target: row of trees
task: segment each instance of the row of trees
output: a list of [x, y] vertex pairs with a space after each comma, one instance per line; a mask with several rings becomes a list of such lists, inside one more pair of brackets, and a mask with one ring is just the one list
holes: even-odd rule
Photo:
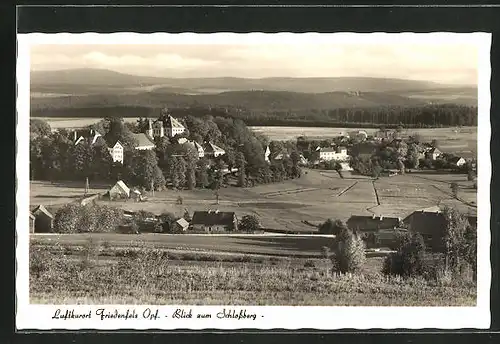
[[[369, 127], [376, 127], [383, 125], [390, 127], [395, 127], [401, 124], [412, 128], [423, 127], [470, 126], [477, 126], [477, 106], [470, 106], [450, 104], [434, 104], [419, 106], [381, 106], [366, 108], [304, 109], [277, 110], [273, 109], [251, 110], [238, 106], [213, 107], [205, 106], [192, 106], [192, 104], [177, 104], [176, 108], [171, 110], [174, 116], [179, 117], [190, 115], [201, 118], [208, 114], [215, 117], [230, 117], [241, 120], [250, 125], [274, 125], [351, 127], [356, 128], [360, 126]], [[96, 112], [112, 117], [119, 115], [126, 117], [157, 117], [159, 110], [155, 108], [144, 106], [127, 106], [77, 107], [73, 104], [64, 104], [53, 106], [53, 104], [35, 105], [32, 111], [34, 116], [41, 117], [53, 116], [58, 117], [95, 117]]]
[[[160, 189], [168, 184], [177, 189], [201, 187], [217, 189], [229, 181], [229, 177], [224, 175], [223, 169], [237, 169], [236, 182], [238, 186], [248, 186], [257, 183], [267, 183], [300, 177], [299, 156], [296, 151], [280, 160], [273, 161], [271, 165], [265, 161], [264, 149], [269, 143], [266, 137], [256, 134], [247, 128], [242, 121], [219, 117], [215, 118], [208, 116], [202, 119], [189, 116], [180, 119], [188, 129], [185, 133], [172, 138], [164, 137], [156, 139], [156, 147], [153, 151], [133, 149], [138, 144], [133, 134], [145, 129], [146, 120], [141, 118], [137, 123], [126, 123], [120, 118], [106, 118], [90, 127], [103, 135], [104, 139], [93, 145], [86, 140], [76, 145], [67, 130], [61, 130], [52, 133], [47, 123], [37, 120], [32, 120], [30, 153], [31, 175], [32, 179], [53, 180], [61, 179], [72, 180], [81, 180], [85, 178], [104, 181], [122, 179], [128, 184], [140, 187]], [[190, 143], [179, 144], [178, 139], [182, 137], [201, 143], [210, 142], [224, 149], [226, 153], [218, 158], [198, 158], [198, 153]], [[124, 147], [124, 164], [114, 163], [107, 149], [113, 146], [119, 140]]]

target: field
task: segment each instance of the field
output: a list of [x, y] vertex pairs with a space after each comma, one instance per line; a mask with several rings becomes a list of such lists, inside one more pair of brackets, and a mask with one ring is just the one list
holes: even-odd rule
[[[146, 210], [158, 214], [167, 211], [182, 217], [186, 209], [191, 213], [196, 210], [218, 209], [222, 211], [234, 211], [240, 219], [245, 214], [256, 214], [264, 228], [286, 230], [296, 232], [316, 230], [316, 227], [306, 223], [318, 224], [329, 218], [345, 221], [352, 215], [398, 216], [403, 218], [416, 210], [440, 204], [453, 206], [466, 213], [476, 214], [476, 193], [466, 175], [417, 173], [382, 178], [374, 182], [370, 179], [361, 179], [353, 178], [343, 179], [334, 171], [306, 170], [301, 178], [280, 183], [258, 186], [250, 188], [240, 188], [230, 187], [221, 189], [219, 193], [219, 204], [216, 204], [214, 192], [210, 190], [177, 191], [167, 190], [150, 195], [147, 202], [117, 201], [99, 201], [105, 204], [133, 211]], [[83, 180], [81, 185], [69, 184], [53, 184], [46, 182], [31, 182], [30, 204], [34, 206], [40, 204], [56, 207], [83, 196], [84, 186]], [[453, 198], [450, 188], [452, 182], [459, 184], [458, 199]], [[104, 192], [106, 185], [92, 186], [93, 192]], [[178, 196], [183, 196], [183, 205], [176, 204]]]
[[112, 255], [113, 247], [102, 248], [88, 245], [81, 248], [81, 253], [69, 252], [65, 246], [33, 245], [30, 257], [30, 303], [85, 304], [129, 304], [258, 305], [377, 306], [472, 306], [476, 304], [475, 283], [454, 279], [430, 281], [383, 276], [380, 272], [382, 258], [369, 258], [361, 275], [338, 275], [332, 272], [331, 263], [326, 259], [272, 258], [260, 259], [247, 256], [231, 258], [211, 255], [210, 259], [199, 256], [183, 256], [156, 249], [143, 248], [133, 253], [129, 250]]

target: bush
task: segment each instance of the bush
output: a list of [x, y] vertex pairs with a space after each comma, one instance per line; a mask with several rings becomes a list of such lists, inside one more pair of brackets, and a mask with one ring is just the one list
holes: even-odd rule
[[390, 255], [385, 259], [383, 267], [383, 273], [390, 275], [398, 275], [404, 277], [422, 276], [425, 272], [425, 247], [423, 239], [420, 234], [406, 233], [400, 237], [397, 252]]
[[339, 235], [337, 239], [337, 245], [334, 256], [332, 258], [332, 262], [336, 271], [343, 273], [354, 273], [359, 271], [363, 266], [366, 260], [365, 251], [365, 246], [363, 241], [359, 235], [345, 228]]
[[308, 268], [309, 267], [315, 268], [316, 267], [315, 262], [311, 260], [307, 260], [304, 264], [304, 267]]
[[111, 207], [104, 205], [90, 204], [85, 206], [73, 203], [64, 206], [56, 212], [54, 220], [54, 231], [58, 233], [71, 233], [86, 232], [90, 233], [95, 232], [111, 232], [116, 230], [123, 220], [123, 211], [120, 209]]

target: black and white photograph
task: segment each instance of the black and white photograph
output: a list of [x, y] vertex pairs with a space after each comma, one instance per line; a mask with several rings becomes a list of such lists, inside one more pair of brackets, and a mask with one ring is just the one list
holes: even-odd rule
[[[489, 35], [485, 34], [176, 34], [162, 36], [133, 34], [77, 34], [28, 35], [20, 42], [18, 103], [25, 107], [18, 112], [18, 256], [27, 255], [19, 262], [18, 297], [23, 309], [50, 307], [39, 326], [78, 326], [78, 322], [108, 319], [133, 328], [133, 317], [148, 318], [150, 327], [188, 328], [187, 318], [197, 327], [270, 328], [281, 310], [280, 328], [299, 326], [290, 314], [304, 310], [302, 323], [314, 328], [312, 313], [322, 317], [321, 326], [345, 326], [361, 312], [380, 328], [390, 313], [404, 307], [407, 322], [450, 322], [461, 314], [471, 314], [469, 321], [489, 325], [489, 134]], [[166, 307], [163, 324], [151, 321]], [[391, 322], [402, 325], [405, 320], [394, 314]], [[328, 324], [325, 318], [345, 319]]]

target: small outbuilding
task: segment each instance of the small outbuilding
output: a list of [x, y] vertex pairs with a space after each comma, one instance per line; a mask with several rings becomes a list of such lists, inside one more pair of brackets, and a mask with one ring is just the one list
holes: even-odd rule
[[109, 197], [110, 199], [123, 198], [129, 198], [130, 196], [130, 190], [125, 183], [121, 180], [120, 180], [108, 191]]
[[35, 208], [31, 212], [34, 217], [34, 232], [39, 233], [47, 233], [52, 232], [54, 216], [42, 205], [40, 205]]
[[189, 223], [186, 219], [182, 218], [179, 219], [173, 223], [173, 228], [175, 232], [184, 232], [188, 229], [189, 225]]

